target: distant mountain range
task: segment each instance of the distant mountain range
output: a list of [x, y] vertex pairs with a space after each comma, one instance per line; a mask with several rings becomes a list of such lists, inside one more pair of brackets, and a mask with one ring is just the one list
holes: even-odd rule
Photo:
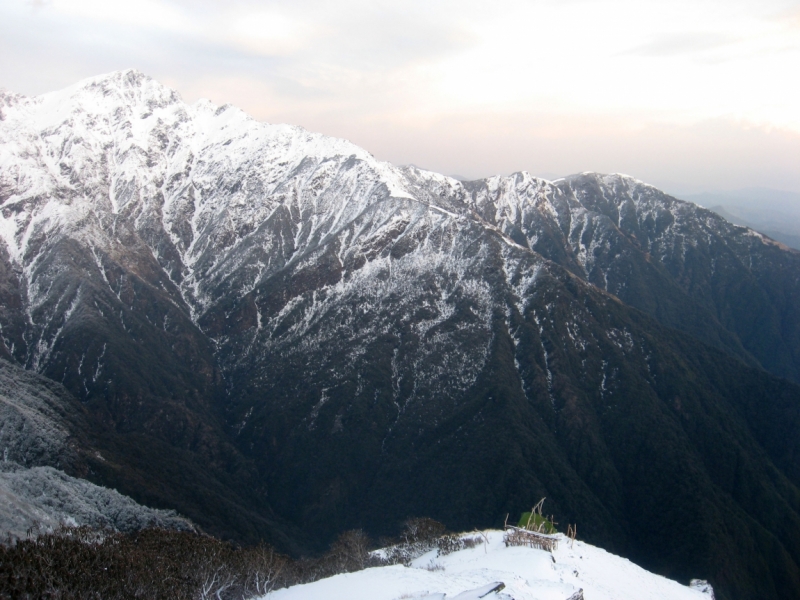
[[175, 509], [212, 533], [248, 542], [263, 538], [295, 553], [317, 550], [343, 528], [363, 527], [374, 535], [391, 533], [406, 516], [431, 516], [456, 529], [496, 525], [545, 496], [558, 523], [578, 523], [582, 536], [669, 577], [710, 579], [719, 598], [800, 598], [800, 252], [627, 176], [586, 173], [550, 182], [523, 173], [466, 182], [419, 169], [385, 164], [355, 145], [290, 126], [259, 123], [233, 107], [183, 103], [177, 93], [133, 70], [88, 79], [62, 91], [31, 98], [4, 92], [0, 99], [0, 356], [63, 385], [80, 409], [82, 454], [74, 473], [153, 507]]
[[682, 195], [683, 199], [695, 202], [710, 209], [735, 224], [750, 227], [794, 249], [800, 249], [800, 194], [796, 193], [760, 188], [750, 188], [731, 192]]

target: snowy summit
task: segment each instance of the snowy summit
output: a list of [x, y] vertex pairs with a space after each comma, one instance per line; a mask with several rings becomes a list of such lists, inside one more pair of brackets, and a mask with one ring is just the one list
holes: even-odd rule
[[664, 600], [713, 600], [713, 590], [704, 582], [694, 580], [689, 587], [651, 573], [620, 557], [581, 541], [571, 542], [566, 536], [560, 535], [558, 548], [552, 552], [525, 547], [505, 547], [502, 530], [483, 531], [484, 543], [443, 556], [438, 556], [435, 549], [419, 557], [408, 566], [398, 565], [372, 568], [357, 572], [338, 575], [309, 584], [299, 585], [274, 592], [266, 597], [272, 600], [475, 600], [482, 598], [489, 600]]

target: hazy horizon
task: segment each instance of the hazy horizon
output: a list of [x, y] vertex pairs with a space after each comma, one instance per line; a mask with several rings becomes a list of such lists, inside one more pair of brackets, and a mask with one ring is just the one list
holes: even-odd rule
[[524, 170], [545, 177], [589, 171], [627, 173], [676, 195], [760, 187], [800, 193], [800, 87], [792, 73], [800, 73], [800, 1], [695, 1], [635, 3], [629, 0], [456, 2], [339, 2], [335, 6], [316, 0], [262, 2], [202, 0], [134, 0], [118, 5], [92, 0], [0, 0], [0, 87], [29, 96], [60, 89], [89, 76], [133, 67], [178, 90], [188, 103], [205, 96], [217, 104], [232, 103], [262, 121], [291, 123], [353, 141], [383, 160], [471, 178]]

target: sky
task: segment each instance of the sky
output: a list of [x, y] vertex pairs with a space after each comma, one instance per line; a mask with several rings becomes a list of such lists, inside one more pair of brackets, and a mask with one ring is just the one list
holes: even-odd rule
[[188, 103], [204, 97], [218, 104], [231, 103], [263, 121], [290, 123], [355, 142], [381, 159], [472, 179], [523, 170], [549, 178], [584, 171], [627, 173], [675, 194], [763, 187], [800, 192], [800, 0], [425, 0], [254, 1], [239, 0], [0, 0], [0, 88], [31, 96], [61, 88], [83, 78], [133, 67], [178, 90]]

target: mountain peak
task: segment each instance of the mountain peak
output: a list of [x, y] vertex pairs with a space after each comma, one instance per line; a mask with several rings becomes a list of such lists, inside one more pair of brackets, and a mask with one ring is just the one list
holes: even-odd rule
[[84, 79], [62, 90], [47, 93], [31, 99], [34, 103], [42, 105], [45, 111], [52, 110], [63, 115], [66, 109], [72, 112], [87, 112], [93, 114], [114, 112], [118, 107], [128, 111], [138, 107], [145, 107], [150, 110], [181, 102], [181, 97], [177, 91], [164, 85], [135, 69], [128, 69], [109, 73]]
[[88, 78], [77, 84], [80, 85], [81, 83], [98, 82], [112, 82], [122, 87], [141, 87], [145, 84], [156, 81], [139, 70], [131, 68], [107, 73]]

